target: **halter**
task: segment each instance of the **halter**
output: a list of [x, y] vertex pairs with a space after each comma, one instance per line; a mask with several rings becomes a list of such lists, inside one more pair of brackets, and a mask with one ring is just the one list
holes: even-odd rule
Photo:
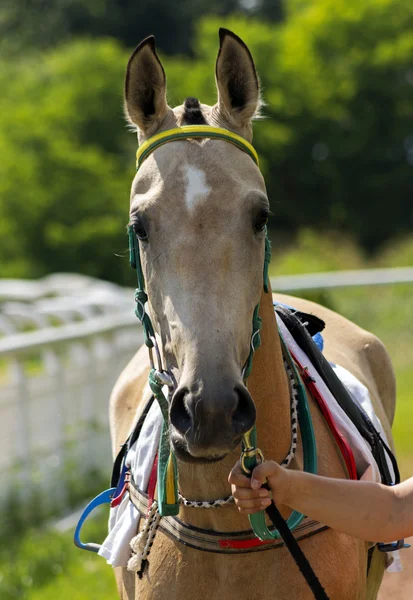
[[[163, 392], [164, 385], [172, 390], [177, 386], [173, 373], [163, 368], [162, 357], [157, 342], [153, 325], [145, 307], [148, 299], [145, 288], [145, 281], [141, 263], [138, 241], [132, 227], [128, 226], [130, 263], [137, 273], [136, 303], [135, 314], [142, 323], [145, 344], [148, 348], [150, 361], [149, 385], [154, 396], [158, 402], [164, 419], [158, 452], [158, 466], [157, 481], [158, 493], [157, 506], [161, 517], [178, 515], [180, 503], [185, 503], [179, 494], [177, 485], [178, 477], [177, 461], [169, 440], [169, 403]], [[137, 151], [137, 170], [151, 153], [165, 143], [195, 138], [206, 138], [219, 139], [234, 145], [247, 154], [259, 165], [258, 155], [252, 145], [240, 136], [228, 130], [202, 125], [180, 127], [155, 135], [143, 143]], [[317, 473], [317, 458], [315, 438], [305, 388], [286, 345], [280, 333], [283, 354], [297, 408], [304, 453], [304, 470], [311, 473]], [[100, 504], [110, 502], [121, 493], [122, 481], [116, 487], [110, 488], [91, 501], [82, 514], [75, 532], [75, 544], [80, 548], [97, 552], [100, 547], [96, 544], [83, 543], [80, 539], [81, 528], [88, 515]], [[245, 474], [249, 475], [260, 460], [264, 459], [262, 452], [257, 446], [257, 434], [255, 426], [243, 436], [241, 461]], [[253, 355], [261, 343], [260, 334], [261, 322], [258, 303], [253, 312], [251, 341], [249, 354], [242, 371], [242, 378], [246, 381], [251, 372]], [[251, 526], [256, 536], [263, 541], [279, 539], [280, 535], [277, 529], [266, 527], [264, 510], [249, 516]], [[263, 286], [265, 293], [269, 292], [268, 268], [271, 256], [270, 243], [266, 234], [263, 273]], [[305, 517], [300, 513], [293, 511], [286, 524], [287, 531], [294, 530]], [[292, 449], [297, 441], [293, 438]], [[156, 365], [153, 356], [154, 351], [156, 356]], [[290, 453], [285, 460], [291, 460]]]
[[[163, 386], [167, 385], [170, 389], [174, 389], [174, 379], [172, 373], [164, 369], [152, 322], [145, 308], [148, 297], [146, 293], [144, 276], [141, 263], [139, 245], [132, 226], [128, 227], [131, 266], [136, 269], [138, 286], [135, 293], [136, 308], [134, 312], [142, 323], [144, 336], [144, 343], [148, 347], [151, 366], [149, 377], [150, 388], [158, 402], [164, 419], [158, 454], [158, 505], [161, 516], [169, 516], [179, 514], [179, 494], [177, 484], [178, 479], [176, 458], [170, 444], [169, 433], [169, 408], [168, 401], [162, 390]], [[204, 125], [200, 126], [185, 126], [163, 132], [150, 138], [139, 147], [136, 158], [136, 165], [137, 171], [146, 158], [159, 147], [169, 142], [184, 140], [191, 138], [207, 138], [220, 139], [230, 143], [241, 149], [251, 157], [258, 166], [259, 162], [258, 156], [252, 145], [239, 135], [224, 129]], [[251, 371], [253, 354], [260, 344], [260, 334], [261, 322], [258, 304], [253, 311], [252, 332], [249, 355], [242, 371], [243, 379], [247, 379]], [[264, 269], [263, 275], [265, 292], [268, 292], [268, 267], [271, 256], [270, 243], [266, 235], [265, 244]], [[153, 359], [153, 348], [158, 362], [156, 368]]]
[[[138, 286], [135, 295], [136, 305], [135, 314], [142, 322], [145, 343], [149, 350], [151, 369], [149, 376], [149, 385], [160, 406], [164, 420], [158, 454], [158, 505], [161, 516], [177, 515], [179, 511], [179, 494], [177, 484], [178, 479], [176, 458], [170, 444], [169, 429], [168, 401], [162, 390], [164, 384], [173, 390], [174, 382], [172, 374], [163, 368], [161, 357], [151, 320], [145, 309], [147, 298], [138, 242], [132, 226], [128, 226], [131, 266], [136, 269]], [[137, 151], [136, 164], [137, 171], [146, 158], [160, 146], [170, 142], [198, 138], [207, 138], [218, 139], [231, 143], [250, 156], [259, 167], [259, 161], [257, 153], [252, 145], [239, 135], [227, 130], [204, 125], [178, 127], [164, 132], [150, 138], [141, 145]], [[299, 405], [299, 420], [304, 440], [305, 453], [304, 458], [304, 469], [314, 474], [317, 470], [317, 462], [314, 433], [305, 390], [286, 346], [281, 337], [285, 359], [296, 379]], [[245, 473], [249, 474], [259, 461], [264, 459], [262, 452], [257, 446], [257, 435], [255, 426], [243, 437], [241, 463]], [[245, 382], [251, 373], [253, 356], [261, 341], [260, 336], [261, 320], [259, 313], [259, 303], [253, 311], [251, 343], [249, 354], [242, 371], [242, 376]], [[270, 530], [265, 523], [265, 512], [261, 512], [249, 516], [251, 525], [256, 535], [262, 540], [279, 538], [278, 530]], [[266, 234], [265, 243], [263, 278], [264, 291], [268, 294], [268, 268], [271, 256], [270, 242]], [[299, 525], [304, 517], [301, 513], [294, 511], [288, 520], [289, 527], [293, 529]], [[157, 367], [155, 367], [153, 359], [153, 348], [157, 357]]]
[[[132, 227], [128, 227], [131, 266], [136, 269], [138, 286], [135, 293], [135, 314], [142, 322], [145, 344], [148, 348], [151, 367], [149, 375], [149, 385], [159, 404], [164, 421], [159, 444], [157, 482], [158, 498], [153, 505], [146, 521], [144, 530], [131, 541], [131, 546], [135, 553], [128, 564], [142, 576], [153, 540], [162, 517], [178, 515], [181, 498], [177, 488], [178, 474], [177, 461], [170, 443], [169, 432], [169, 405], [162, 389], [165, 384], [172, 391], [176, 383], [172, 373], [164, 369], [152, 322], [145, 308], [148, 297], [145, 290], [145, 282], [141, 264], [138, 242]], [[316, 598], [329, 600], [291, 532], [305, 519], [303, 515], [294, 510], [286, 523], [273, 503], [267, 510], [274, 524], [279, 530], [267, 527], [264, 510], [248, 516], [258, 544], [283, 538]], [[231, 143], [250, 156], [258, 167], [259, 159], [254, 147], [239, 135], [227, 130], [204, 125], [178, 127], [156, 135], [143, 143], [137, 151], [137, 170], [151, 153], [165, 143], [193, 138], [207, 138], [218, 139]], [[298, 401], [298, 417], [302, 437], [305, 472], [317, 473], [317, 457], [315, 437], [304, 384], [298, 373], [291, 355], [280, 333], [283, 354]], [[243, 436], [241, 462], [245, 474], [249, 475], [260, 460], [265, 459], [257, 444], [257, 434], [255, 426]], [[122, 483], [120, 479], [118, 486], [105, 491], [94, 499], [85, 509], [76, 528], [74, 539], [76, 546], [87, 550], [98, 551], [99, 545], [80, 542], [80, 533], [83, 523], [88, 515], [97, 505], [109, 502], [118, 496]], [[251, 371], [253, 355], [261, 342], [260, 333], [259, 302], [253, 311], [252, 330], [249, 355], [241, 373], [245, 383]], [[263, 290], [268, 294], [268, 268], [271, 256], [270, 243], [266, 234], [263, 275]], [[142, 553], [138, 554], [144, 532], [147, 538]], [[157, 361], [156, 368], [152, 357], [155, 349]]]

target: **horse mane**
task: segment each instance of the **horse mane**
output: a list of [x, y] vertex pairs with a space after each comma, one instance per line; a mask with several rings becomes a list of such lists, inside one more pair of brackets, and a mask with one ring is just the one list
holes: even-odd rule
[[194, 97], [187, 97], [184, 103], [183, 123], [187, 125], [206, 125], [207, 123], [201, 109], [201, 107], [198, 99]]

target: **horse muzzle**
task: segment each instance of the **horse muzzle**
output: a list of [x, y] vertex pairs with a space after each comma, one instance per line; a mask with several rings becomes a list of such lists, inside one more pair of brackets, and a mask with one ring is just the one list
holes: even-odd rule
[[170, 408], [171, 440], [178, 457], [183, 460], [195, 462], [210, 462], [222, 459], [239, 444], [243, 435], [254, 425], [256, 417], [256, 409], [251, 396], [245, 386], [240, 383], [221, 385], [216, 390], [209, 388], [198, 381], [191, 385], [180, 385], [173, 396]]

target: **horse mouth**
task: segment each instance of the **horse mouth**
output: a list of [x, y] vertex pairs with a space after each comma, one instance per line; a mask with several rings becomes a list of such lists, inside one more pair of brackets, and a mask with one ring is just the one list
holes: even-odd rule
[[217, 453], [208, 453], [205, 449], [205, 454], [200, 453], [196, 455], [192, 454], [188, 449], [186, 441], [181, 437], [171, 435], [171, 442], [177, 458], [181, 461], [191, 463], [205, 464], [218, 462], [224, 459], [233, 449], [229, 449], [226, 451], [221, 451]]

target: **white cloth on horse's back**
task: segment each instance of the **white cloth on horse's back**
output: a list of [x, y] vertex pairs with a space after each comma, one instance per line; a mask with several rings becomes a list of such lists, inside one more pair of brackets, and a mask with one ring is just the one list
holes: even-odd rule
[[315, 381], [315, 384], [331, 412], [338, 428], [349, 444], [352, 449], [356, 465], [357, 472], [359, 477], [366, 473], [369, 466], [372, 466], [368, 472], [372, 481], [380, 482], [381, 480], [379, 469], [370, 449], [369, 445], [359, 433], [356, 427], [342, 409], [305, 353], [296, 342], [279, 316], [277, 314], [277, 320], [278, 326], [289, 350], [293, 353], [302, 366], [308, 368], [308, 372]]
[[149, 480], [155, 457], [158, 449], [163, 419], [161, 411], [158, 403], [155, 399], [144, 422], [138, 439], [133, 445], [127, 454], [126, 463], [130, 468], [132, 474], [136, 485], [142, 490], [146, 491], [148, 486]]
[[[304, 367], [308, 367], [308, 372], [315, 381], [319, 391], [325, 400], [340, 431], [344, 436], [352, 449], [356, 464], [358, 476], [363, 480], [381, 482], [381, 475], [377, 464], [371, 452], [370, 447], [344, 412], [304, 352], [298, 345], [278, 315], [276, 315], [279, 328], [289, 349]], [[353, 397], [367, 413], [375, 427], [380, 433], [385, 443], [389, 445], [387, 437], [380, 421], [375, 413], [368, 389], [355, 377], [343, 367], [332, 365], [338, 377]], [[402, 570], [402, 564], [399, 550], [387, 553], [388, 561], [388, 571], [398, 572]], [[394, 470], [389, 458], [386, 453], [386, 460], [391, 473], [394, 479]]]
[[[367, 414], [375, 428], [380, 434], [387, 446], [390, 446], [385, 431], [379, 418], [375, 412], [371, 398], [367, 387], [363, 384], [352, 374], [347, 370], [339, 365], [331, 364], [332, 367], [338, 377], [350, 393], [353, 398]], [[393, 465], [387, 453], [385, 454], [387, 465], [393, 480], [395, 479], [395, 475]]]
[[[116, 507], [110, 509], [109, 524], [109, 533], [99, 551], [99, 555], [103, 556], [109, 565], [126, 567], [131, 554], [130, 541], [136, 534], [140, 519], [140, 515], [138, 511], [129, 499], [129, 493], [125, 493], [121, 503]], [[158, 402], [154, 401], [143, 424], [138, 440], [133, 445], [126, 456], [126, 465], [130, 467], [131, 472], [138, 487], [142, 490], [147, 490], [150, 474], [153, 466], [156, 453], [158, 448], [163, 419]]]

